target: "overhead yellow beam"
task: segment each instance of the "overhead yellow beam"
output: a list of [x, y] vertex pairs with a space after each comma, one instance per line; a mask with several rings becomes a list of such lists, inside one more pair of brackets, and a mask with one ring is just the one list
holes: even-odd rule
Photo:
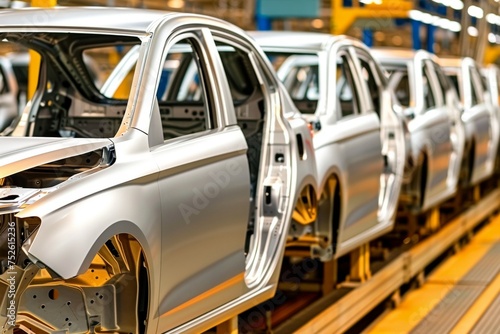
[[484, 57], [484, 64], [488, 64], [495, 63], [500, 56], [500, 45], [498, 45], [494, 44], [496, 45], [491, 45], [486, 47]]
[[343, 7], [343, 0], [332, 0], [332, 16], [331, 33], [335, 35], [345, 34], [355, 21], [359, 19], [372, 19], [370, 26], [368, 27], [375, 30], [382, 29], [388, 26], [387, 20], [398, 18], [407, 18], [408, 16], [409, 10], [413, 9], [413, 2], [406, 0], [385, 0], [380, 4], [369, 4], [361, 7], [357, 1], [354, 1], [352, 7]]
[[[30, 62], [28, 70], [28, 99], [31, 99], [33, 96], [37, 86], [40, 67], [40, 63], [41, 59], [39, 54], [37, 52], [30, 50]], [[55, 7], [57, 4], [57, 0], [31, 0], [31, 7]]]

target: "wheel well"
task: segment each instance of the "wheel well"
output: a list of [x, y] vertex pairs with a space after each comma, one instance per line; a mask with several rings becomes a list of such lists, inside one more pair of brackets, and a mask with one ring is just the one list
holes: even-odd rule
[[339, 228], [341, 213], [341, 188], [340, 179], [335, 175], [333, 176], [336, 180], [337, 187], [335, 189], [333, 201], [333, 205], [332, 230], [332, 246], [334, 253], [337, 247], [337, 243], [339, 232]]
[[473, 137], [466, 145], [464, 153], [462, 160], [460, 172], [460, 186], [467, 188], [470, 183], [472, 177], [474, 165], [475, 149], [475, 140]]
[[428, 168], [428, 157], [426, 152], [422, 153], [422, 163], [420, 173], [420, 201], [419, 205], [421, 209], [423, 207], [426, 191], [427, 180]]
[[137, 301], [136, 310], [138, 334], [145, 334], [148, 321], [149, 303], [151, 298], [150, 293], [150, 285], [151, 287], [149, 268], [144, 249], [138, 239], [129, 234], [120, 234], [118, 238], [122, 237], [128, 239], [134, 246], [138, 248], [135, 252], [135, 256], [134, 261], [136, 266], [137, 290]]
[[319, 233], [322, 234], [327, 235], [331, 240], [332, 251], [335, 252], [337, 244], [341, 212], [341, 194], [340, 179], [336, 174], [332, 174], [327, 179], [322, 189], [322, 193], [318, 209], [319, 209], [318, 216], [318, 225]]
[[146, 333], [146, 326], [148, 318], [149, 305], [150, 295], [150, 277], [146, 260], [143, 253], [140, 258], [141, 265], [139, 270], [138, 285], [138, 302], [137, 309], [138, 325], [139, 333]]
[[[25, 310], [19, 309], [20, 320], [17, 325], [28, 328], [32, 328], [35, 333], [47, 333], [46, 327], [58, 331], [67, 331], [69, 327], [82, 329], [86, 328], [91, 332], [102, 326], [117, 333], [127, 333], [136, 332], [141, 334], [145, 333], [148, 320], [151, 281], [145, 252], [139, 241], [133, 236], [129, 234], [118, 234], [109, 238], [97, 251], [85, 272], [75, 277], [63, 280], [55, 280], [51, 278], [47, 269], [38, 269], [31, 277], [31, 281], [19, 292], [21, 296], [20, 302]], [[111, 315], [102, 310], [111, 306], [113, 310]]]
[[312, 185], [308, 184], [303, 187], [298, 195], [294, 208], [292, 219], [297, 222], [303, 225], [310, 224], [317, 220], [318, 212], [317, 194], [315, 189]]
[[[134, 275], [137, 282], [137, 296], [135, 314], [137, 321], [138, 334], [142, 334], [146, 333], [146, 327], [148, 322], [149, 302], [151, 298], [151, 277], [148, 269], [149, 267], [145, 252], [139, 240], [132, 235], [127, 233], [123, 233], [111, 237], [101, 248], [95, 256], [97, 260], [105, 247], [118, 260], [124, 263], [120, 266], [123, 271], [123, 264], [127, 264], [125, 268], [129, 271], [134, 271]], [[125, 317], [133, 315], [124, 314]], [[118, 286], [117, 291], [120, 290]]]
[[468, 177], [467, 182], [469, 183], [471, 180], [473, 172], [474, 167], [475, 151], [475, 139], [473, 138], [470, 143], [470, 146], [468, 152], [468, 157], [467, 167], [469, 172], [468, 173]]

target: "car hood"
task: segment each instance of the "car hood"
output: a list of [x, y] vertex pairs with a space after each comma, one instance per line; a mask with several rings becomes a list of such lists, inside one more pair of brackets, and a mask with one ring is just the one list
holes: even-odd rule
[[70, 157], [86, 153], [113, 144], [110, 139], [65, 138], [20, 137], [0, 137], [0, 179], [18, 172], [51, 162]]

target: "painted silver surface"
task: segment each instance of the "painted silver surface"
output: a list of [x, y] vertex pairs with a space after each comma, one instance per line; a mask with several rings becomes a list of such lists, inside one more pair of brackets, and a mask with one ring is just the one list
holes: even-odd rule
[[463, 154], [471, 160], [472, 169], [469, 173], [469, 184], [474, 185], [492, 175], [494, 170], [500, 136], [499, 123], [497, 112], [491, 103], [488, 91], [483, 85], [478, 66], [473, 59], [467, 57], [465, 58], [441, 58], [440, 63], [447, 75], [457, 77], [458, 89], [462, 111], [462, 118], [465, 128], [468, 151]]
[[[457, 188], [465, 138], [464, 131], [457, 104], [457, 98], [451, 86], [446, 89], [440, 83], [437, 72], [436, 58], [423, 50], [416, 51], [388, 49], [374, 49], [373, 54], [387, 71], [394, 71], [389, 80], [389, 86], [396, 93], [397, 86], [404, 76], [408, 77], [409, 88], [408, 105], [398, 107], [399, 112], [406, 117], [411, 139], [411, 152], [413, 164], [421, 164], [414, 167], [408, 168], [409, 173], [403, 194], [411, 198], [411, 204], [414, 210], [423, 211], [434, 206], [455, 194]], [[424, 92], [424, 81], [434, 97], [434, 106], [428, 106], [426, 100], [430, 92]]]
[[[491, 103], [495, 109], [497, 121], [500, 127], [500, 73], [500, 68], [494, 64], [490, 64], [485, 68], [482, 69], [481, 72], [486, 82], [487, 87], [489, 96]], [[497, 155], [496, 159], [495, 169], [499, 167], [500, 153], [500, 147], [497, 147]], [[495, 124], [492, 124], [493, 131]]]
[[[106, 138], [74, 138], [0, 137], [0, 184], [23, 174], [56, 165], [57, 160], [76, 165], [70, 177], [60, 178], [52, 186], [26, 187], [1, 187], [0, 214], [9, 219], [7, 213], [16, 212], [16, 222], [39, 220], [39, 224], [24, 242], [22, 250], [39, 269], [47, 268], [52, 275], [64, 279], [52, 282], [66, 295], [71, 294], [64, 282], [87, 271], [95, 255], [107, 241], [119, 234], [129, 234], [140, 243], [148, 271], [149, 293], [146, 333], [199, 332], [210, 328], [221, 321], [272, 297], [275, 291], [293, 209], [302, 188], [317, 188], [315, 154], [306, 121], [300, 116], [264, 55], [252, 39], [239, 29], [218, 19], [182, 13], [164, 13], [135, 9], [87, 8], [57, 8], [40, 10], [33, 9], [0, 13], [0, 32], [64, 34], [69, 37], [84, 32], [98, 38], [137, 37], [139, 51], [131, 91], [117, 136]], [[163, 141], [160, 112], [155, 94], [167, 49], [186, 36], [197, 42], [200, 62], [203, 66], [215, 120], [214, 129]], [[226, 43], [248, 55], [262, 94], [264, 127], [254, 206], [249, 201], [250, 181], [246, 139], [238, 122], [228, 82], [215, 41]], [[67, 114], [82, 117], [86, 114], [116, 115], [125, 105], [100, 106], [98, 102], [90, 102], [71, 85], [62, 90], [55, 84], [55, 92], [73, 100]], [[28, 104], [14, 134], [29, 135], [37, 132], [35, 115], [45, 107], [47, 75], [42, 75], [35, 96]], [[251, 210], [255, 218], [253, 235], [246, 255], [244, 248]], [[31, 264], [15, 270], [27, 276], [36, 268]], [[87, 154], [98, 155], [96, 163], [86, 163]], [[116, 312], [119, 320], [135, 316]], [[6, 315], [0, 311], [0, 319], [5, 327]], [[23, 310], [40, 310], [26, 305]], [[66, 323], [56, 330], [69, 329]], [[40, 17], [47, 17], [47, 22], [40, 22]], [[191, 211], [182, 211], [188, 205]]]
[[[333, 251], [336, 257], [346, 254], [351, 250], [393, 229], [406, 155], [406, 145], [403, 121], [392, 109], [390, 92], [385, 89], [379, 66], [370, 55], [369, 49], [359, 41], [341, 36], [337, 37], [328, 34], [288, 32], [250, 32], [269, 57], [284, 54], [288, 56], [278, 69], [278, 75], [289, 89], [298, 82], [288, 75], [296, 70], [316, 65], [318, 78], [312, 85], [316, 85], [312, 99], [318, 105], [308, 114], [303, 114], [316, 127], [313, 142], [316, 153], [319, 184], [318, 201], [322, 202], [322, 197], [327, 191], [328, 180], [337, 179], [340, 191], [340, 207], [328, 206], [323, 210], [320, 204], [317, 224], [313, 233], [317, 235], [325, 235], [337, 246]], [[351, 94], [358, 96], [359, 114], [342, 117], [340, 107], [339, 96], [342, 82], [337, 82], [337, 72], [342, 68], [338, 63], [340, 56], [344, 56], [345, 65], [352, 74], [356, 91]], [[377, 81], [377, 92], [380, 105], [373, 106], [372, 96], [365, 82], [363, 70], [360, 65], [360, 59], [371, 64], [370, 68]], [[338, 219], [333, 218], [339, 210], [340, 214]], [[374, 109], [379, 108], [379, 116]]]

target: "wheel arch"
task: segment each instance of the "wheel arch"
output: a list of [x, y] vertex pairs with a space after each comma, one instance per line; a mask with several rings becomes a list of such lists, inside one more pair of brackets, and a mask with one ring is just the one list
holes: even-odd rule
[[[114, 268], [113, 272], [118, 275], [117, 281], [111, 276], [102, 286], [109, 283], [115, 286], [115, 299], [120, 306], [118, 295], [126, 296], [132, 286], [133, 297], [132, 305], [135, 309], [133, 314], [131, 309], [126, 306], [122, 309], [117, 306], [116, 312], [118, 328], [122, 325], [123, 318], [136, 317], [133, 322], [124, 321], [125, 327], [132, 325], [136, 328], [138, 333], [142, 334], [155, 331], [158, 322], [155, 315], [157, 291], [154, 287], [158, 285], [152, 272], [152, 255], [140, 240], [145, 236], [140, 233], [129, 233], [124, 230], [134, 230], [132, 229], [122, 228], [118, 231], [113, 227], [117, 225], [123, 226], [125, 222], [130, 226], [136, 226], [130, 222], [119, 221], [104, 230], [100, 237], [95, 240], [82, 263], [80, 273], [72, 277], [62, 280], [55, 280], [51, 283], [36, 284], [35, 287], [57, 287], [58, 282], [63, 285], [75, 285], [80, 286], [80, 279], [82, 283], [82, 289], [95, 287], [87, 281], [89, 274], [97, 280], [103, 273], [94, 273], [94, 268], [103, 261]], [[126, 266], [117, 265], [120, 261], [125, 261]], [[52, 274], [52, 267], [46, 266], [47, 271]], [[121, 267], [120, 272], [116, 272], [117, 266]], [[113, 265], [114, 257], [118, 261]], [[134, 283], [131, 286], [131, 279]]]
[[295, 195], [292, 203], [293, 209], [292, 219], [296, 217], [297, 211], [299, 211], [302, 204], [307, 204], [305, 203], [301, 203], [304, 194], [309, 194], [308, 199], [311, 203], [309, 203], [312, 208], [314, 212], [311, 212], [312, 216], [308, 219], [307, 224], [312, 223], [317, 220], [318, 208], [318, 201], [317, 203], [318, 195], [318, 189], [316, 185], [315, 181], [313, 177], [308, 178], [304, 179], [298, 188], [298, 190]]
[[[342, 173], [342, 168], [336, 165], [331, 165], [328, 170], [324, 173], [325, 177], [322, 178], [319, 189], [318, 196], [322, 196], [321, 195], [326, 186], [328, 181], [334, 176], [337, 180], [337, 186], [340, 190], [340, 197], [344, 199], [348, 197], [346, 188], [344, 185], [347, 184], [347, 180], [343, 177], [345, 173]], [[340, 204], [342, 205], [342, 201]], [[341, 217], [339, 217], [340, 221]]]
[[[87, 270], [95, 256], [103, 245], [114, 236], [124, 234], [130, 235], [137, 240], [145, 256], [145, 260], [153, 266], [154, 262], [150, 246], [145, 235], [136, 223], [126, 220], [121, 220], [107, 225], [103, 225], [101, 230], [94, 230], [96, 237], [92, 240], [84, 238], [69, 238], [63, 245], [63, 247], [59, 246], [57, 252], [51, 251], [58, 243], [58, 238], [59, 234], [51, 237], [50, 232], [45, 231], [43, 220], [40, 226], [28, 251], [29, 256], [36, 258], [35, 262], [40, 262], [45, 266], [49, 268], [63, 279], [68, 279], [79, 275], [83, 273]], [[63, 259], [60, 258], [63, 253], [64, 255]]]
[[476, 163], [475, 158], [476, 160], [476, 148], [477, 142], [475, 136], [472, 136], [470, 140], [469, 146], [467, 152], [466, 150], [466, 154], [468, 161], [468, 165], [467, 166], [469, 169], [468, 179], [467, 182], [471, 182], [475, 167]]
[[[324, 180], [321, 190], [321, 197], [327, 190], [328, 194], [328, 204], [322, 207], [318, 207], [318, 228], [320, 233], [327, 233], [331, 243], [333, 252], [336, 253], [336, 247], [338, 244], [340, 232], [342, 212], [342, 193], [343, 189], [340, 177], [336, 171], [332, 171]], [[331, 186], [335, 189], [326, 189]]]
[[429, 170], [430, 169], [429, 165], [430, 161], [428, 152], [426, 151], [425, 151], [421, 153], [422, 159], [422, 164], [420, 172], [420, 178], [419, 182], [420, 202], [419, 204], [420, 208], [423, 208], [425, 204], [425, 198], [428, 193]]

